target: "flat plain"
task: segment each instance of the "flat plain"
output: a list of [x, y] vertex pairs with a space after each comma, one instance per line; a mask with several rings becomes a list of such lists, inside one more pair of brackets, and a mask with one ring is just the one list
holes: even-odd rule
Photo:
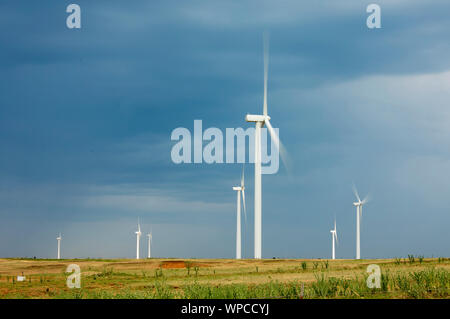
[[[384, 298], [449, 298], [450, 286], [450, 258], [428, 258], [409, 256], [405, 258], [361, 260], [289, 259], [236, 260], [232, 259], [145, 259], [138, 260], [126, 259], [64, 259], [60, 260], [13, 258], [0, 259], [0, 298], [32, 298], [45, 299], [52, 298], [63, 299], [84, 298], [91, 299], [136, 298], [140, 299], [155, 298], [161, 299], [174, 298], [215, 298], [222, 299], [245, 298], [309, 299], [322, 298], [361, 298], [365, 299]], [[81, 288], [68, 288], [66, 268], [71, 264], [77, 264], [81, 270]], [[368, 275], [367, 267], [372, 264], [379, 265], [381, 272], [379, 288], [370, 288], [367, 284]], [[17, 276], [25, 276], [25, 281], [17, 281]]]

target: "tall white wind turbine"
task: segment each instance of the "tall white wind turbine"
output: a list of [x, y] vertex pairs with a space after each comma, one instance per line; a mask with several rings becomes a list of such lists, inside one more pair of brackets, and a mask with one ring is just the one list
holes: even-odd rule
[[239, 186], [233, 187], [233, 190], [237, 191], [237, 219], [236, 240], [236, 259], [240, 259], [242, 258], [241, 253], [241, 201], [241, 196], [242, 194], [242, 198], [245, 220], [246, 218], [246, 214], [245, 195], [244, 174], [244, 170], [243, 168], [241, 179], [241, 185]]
[[362, 214], [362, 209], [363, 205], [367, 203], [369, 199], [368, 195], [361, 201], [357, 190], [355, 186], [353, 186], [353, 190], [358, 202], [354, 202], [353, 205], [356, 206], [356, 259], [361, 259], [360, 256], [360, 225]]
[[137, 237], [136, 255], [136, 259], [139, 259], [139, 254], [140, 242], [140, 238], [142, 233], [141, 232], [139, 220], [138, 221], [138, 231], [135, 232], [135, 233]]
[[262, 200], [261, 177], [261, 128], [266, 125], [276, 147], [281, 151], [283, 151], [281, 143], [275, 131], [270, 123], [270, 116], [268, 116], [267, 103], [267, 93], [268, 71], [268, 38], [266, 34], [264, 36], [264, 88], [263, 111], [263, 115], [255, 115], [247, 114], [245, 118], [247, 122], [255, 122], [255, 148], [254, 146], [255, 154], [254, 158], [255, 164], [255, 181], [254, 186], [255, 190], [254, 203], [255, 220], [254, 243], [254, 259], [261, 259], [262, 253]]
[[57, 238], [56, 237], [57, 241], [57, 259], [61, 259], [60, 248], [61, 238], [62, 240], [61, 232]]
[[152, 236], [152, 232], [151, 230], [149, 234], [147, 234], [148, 240], [148, 257], [146, 258], [151, 258], [151, 250]]
[[335, 257], [335, 243], [339, 242], [338, 241], [336, 225], [336, 219], [334, 222], [334, 229], [332, 230], [330, 230], [330, 232], [332, 235], [332, 258], [334, 261]]

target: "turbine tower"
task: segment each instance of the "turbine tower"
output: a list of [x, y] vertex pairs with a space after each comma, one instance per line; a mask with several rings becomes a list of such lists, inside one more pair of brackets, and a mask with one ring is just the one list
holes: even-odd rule
[[61, 239], [62, 239], [61, 232], [57, 238], [56, 237], [57, 241], [57, 259], [61, 259], [60, 251], [60, 247]]
[[268, 116], [267, 103], [267, 92], [268, 70], [268, 38], [266, 34], [264, 34], [264, 84], [263, 107], [263, 115], [255, 115], [247, 114], [245, 118], [247, 122], [255, 122], [255, 145], [254, 149], [255, 153], [254, 160], [255, 174], [255, 181], [254, 186], [255, 190], [254, 203], [254, 218], [255, 222], [254, 239], [254, 259], [262, 259], [262, 200], [261, 177], [261, 128], [266, 125], [275, 145], [280, 150], [282, 146], [278, 137], [270, 123], [270, 116]]
[[338, 242], [337, 232], [336, 227], [336, 219], [334, 222], [334, 229], [332, 230], [330, 230], [330, 232], [332, 235], [332, 258], [334, 261], [335, 257], [335, 241]]
[[135, 232], [135, 233], [137, 237], [136, 255], [136, 259], [139, 259], [139, 253], [140, 241], [140, 237], [142, 233], [141, 234], [139, 219], [138, 221], [138, 231]]
[[356, 206], [356, 259], [361, 259], [360, 256], [360, 224], [362, 216], [362, 209], [363, 205], [367, 203], [369, 199], [368, 195], [361, 201], [357, 190], [355, 186], [353, 186], [353, 190], [355, 195], [357, 199], [357, 202], [354, 202], [353, 205]]
[[241, 199], [241, 195], [242, 193], [242, 197], [244, 212], [245, 220], [246, 218], [246, 213], [245, 196], [244, 175], [244, 170], [243, 168], [241, 179], [241, 185], [239, 186], [233, 187], [233, 190], [237, 191], [237, 219], [236, 240], [236, 259], [240, 259], [242, 258], [241, 253]]
[[152, 232], [151, 230], [149, 234], [147, 234], [148, 240], [148, 257], [146, 258], [151, 258], [151, 248], [152, 236]]

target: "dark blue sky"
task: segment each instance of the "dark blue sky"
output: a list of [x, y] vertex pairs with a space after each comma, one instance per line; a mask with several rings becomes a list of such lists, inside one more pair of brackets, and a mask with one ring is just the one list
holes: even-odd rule
[[[351, 185], [355, 182], [362, 196], [369, 192], [374, 199], [365, 206], [362, 222], [362, 258], [376, 258], [423, 254], [427, 256], [449, 255], [450, 197], [450, 39], [449, 1], [377, 1], [382, 11], [382, 29], [370, 30], [366, 27], [366, 2], [357, 1], [133, 1], [73, 1], [82, 7], [82, 30], [69, 30], [66, 26], [66, 6], [73, 2], [55, 1], [37, 2], [4, 0], [0, 4], [0, 257], [25, 256], [55, 257], [57, 232], [63, 232], [62, 257], [134, 257], [136, 220], [140, 216], [145, 234], [152, 226], [155, 257], [233, 257], [235, 245], [235, 193], [230, 188], [239, 182], [241, 166], [237, 164], [195, 165], [174, 165], [170, 158], [172, 130], [178, 127], [193, 128], [194, 119], [203, 119], [203, 127], [246, 127], [245, 114], [262, 112], [262, 85], [263, 73], [262, 32], [270, 32], [269, 112], [294, 165], [289, 175], [283, 167], [277, 175], [263, 175], [263, 257], [329, 257], [331, 253], [331, 228], [336, 215], [339, 239], [337, 258], [354, 258], [355, 245], [355, 213]], [[253, 257], [253, 166], [246, 165], [248, 218], [243, 237], [243, 256]]]

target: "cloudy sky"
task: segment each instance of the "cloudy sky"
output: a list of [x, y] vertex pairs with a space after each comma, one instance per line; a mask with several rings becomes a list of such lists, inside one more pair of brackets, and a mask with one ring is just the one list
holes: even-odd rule
[[[336, 216], [339, 240], [337, 258], [355, 258], [355, 214], [352, 182], [356, 184], [361, 195], [372, 195], [362, 214], [362, 258], [403, 257], [409, 254], [448, 256], [450, 236], [450, 26], [450, 3], [445, 0], [380, 0], [382, 29], [366, 28], [368, 1], [255, 1], [73, 1], [81, 6], [82, 29], [66, 28], [68, 1], [23, 1], [5, 0], [0, 3], [0, 256], [55, 257], [57, 232], [63, 232], [62, 257], [134, 257], [136, 222], [140, 218], [144, 234], [153, 229], [153, 256], [166, 257], [231, 258], [235, 253], [235, 193], [231, 188], [240, 181], [241, 164], [174, 164], [171, 160], [171, 131], [179, 126], [193, 130], [194, 119], [202, 119], [204, 128], [249, 127], [244, 115], [262, 112], [263, 66], [262, 33], [270, 32], [269, 113], [291, 158], [292, 170], [281, 169], [277, 175], [263, 175], [263, 257], [331, 258], [331, 227]], [[243, 226], [243, 257], [253, 257], [253, 165], [246, 166], [248, 220]]]

